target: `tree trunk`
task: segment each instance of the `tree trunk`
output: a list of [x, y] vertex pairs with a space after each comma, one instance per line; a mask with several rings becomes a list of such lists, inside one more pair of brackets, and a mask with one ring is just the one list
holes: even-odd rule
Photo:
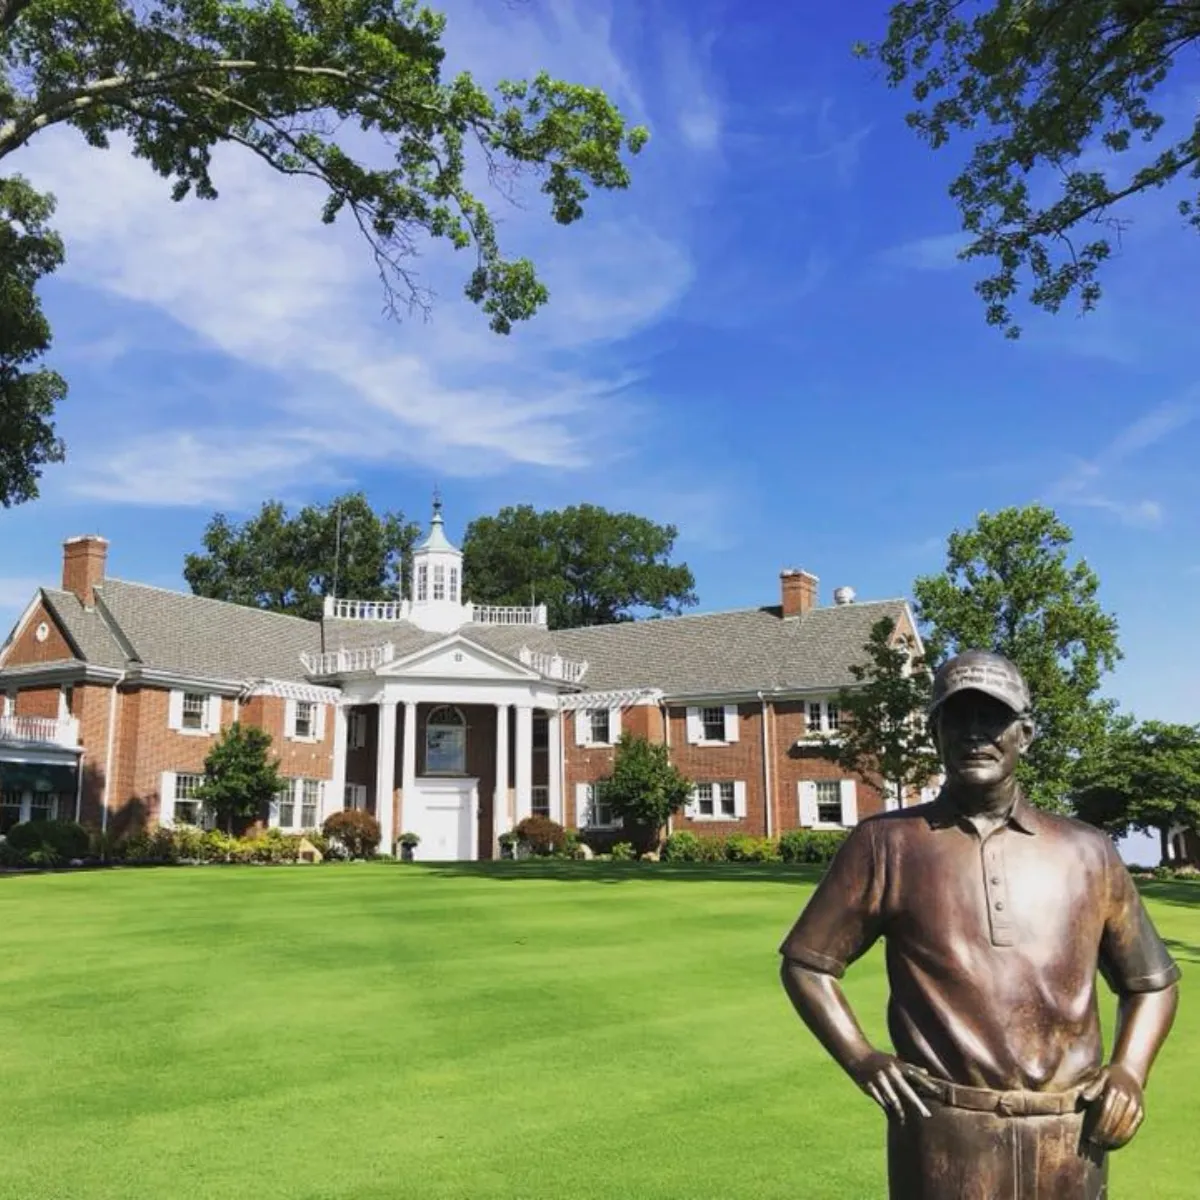
[[1171, 860], [1169, 839], [1167, 825], [1159, 826], [1161, 866], [1169, 866]]

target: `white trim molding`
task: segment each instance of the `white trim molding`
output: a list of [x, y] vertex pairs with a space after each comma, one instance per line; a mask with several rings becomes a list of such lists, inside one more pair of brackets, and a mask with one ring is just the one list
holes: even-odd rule
[[243, 700], [253, 697], [263, 696], [287, 699], [320, 704], [337, 705], [343, 696], [340, 689], [299, 682], [273, 679], [259, 679], [251, 681], [247, 681], [239, 697]]
[[571, 693], [560, 696], [558, 706], [560, 711], [570, 711], [608, 708], [617, 709], [647, 705], [657, 705], [664, 695], [659, 689], [649, 688], [631, 688], [605, 691]]

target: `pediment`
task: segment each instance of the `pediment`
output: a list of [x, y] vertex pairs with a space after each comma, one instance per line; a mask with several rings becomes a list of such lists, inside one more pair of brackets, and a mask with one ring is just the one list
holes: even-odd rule
[[537, 672], [459, 636], [455, 636], [388, 664], [376, 673], [381, 677], [396, 677], [433, 679], [503, 681], [539, 679]]

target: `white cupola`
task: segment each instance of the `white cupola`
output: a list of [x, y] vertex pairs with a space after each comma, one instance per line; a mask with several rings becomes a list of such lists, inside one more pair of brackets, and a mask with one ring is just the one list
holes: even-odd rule
[[449, 541], [445, 534], [440, 495], [435, 495], [429, 533], [413, 552], [410, 619], [421, 628], [437, 632], [450, 632], [457, 629], [471, 618], [462, 600], [462, 552]]

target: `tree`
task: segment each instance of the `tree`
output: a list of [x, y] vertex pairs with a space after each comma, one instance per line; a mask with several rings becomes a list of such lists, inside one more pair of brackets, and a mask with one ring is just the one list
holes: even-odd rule
[[844, 768], [865, 775], [876, 774], [891, 785], [901, 806], [906, 792], [925, 786], [939, 771], [939, 760], [924, 717], [930, 700], [931, 678], [923, 659], [913, 653], [912, 647], [897, 639], [895, 620], [887, 616], [874, 623], [863, 649], [865, 660], [848, 668], [857, 685], [840, 690], [838, 697], [840, 718], [838, 735], [823, 745], [823, 753]]
[[278, 760], [270, 757], [271, 735], [263, 729], [235, 722], [224, 730], [206, 758], [204, 778], [197, 791], [197, 798], [231, 834], [234, 819], [253, 819], [268, 811], [270, 804], [286, 784], [278, 772]]
[[[37, 495], [37, 482], [43, 465], [62, 461], [65, 452], [51, 420], [55, 407], [67, 393], [63, 377], [46, 368], [27, 369], [48, 350], [51, 340], [50, 329], [35, 291], [39, 279], [53, 271], [63, 260], [62, 242], [46, 226], [53, 209], [52, 200], [37, 193], [24, 179], [0, 177], [0, 431], [0, 506], [9, 507]], [[0, 90], [0, 115], [4, 107]]]
[[1177, 824], [1192, 830], [1200, 828], [1200, 726], [1149, 721], [1138, 724], [1127, 718], [1115, 723], [1096, 758], [1083, 762], [1073, 799], [1077, 815], [1119, 837], [1131, 828], [1159, 832], [1162, 863], [1170, 862], [1169, 830]]
[[631, 513], [614, 513], [595, 505], [585, 504], [558, 511], [537, 512], [529, 505], [503, 508], [496, 516], [476, 519], [467, 528], [463, 544], [465, 582], [471, 599], [478, 603], [521, 605], [545, 603], [552, 629], [612, 623], [633, 619], [636, 609], [675, 614], [696, 603], [693, 574], [686, 565], [669, 562], [677, 532], [675, 526], [658, 524]]
[[[549, 296], [530, 261], [502, 253], [493, 212], [467, 181], [476, 169], [510, 199], [520, 175], [533, 174], [556, 222], [567, 225], [582, 217], [590, 188], [623, 189], [630, 183], [626, 154], [636, 154], [648, 138], [644, 128], [630, 128], [603, 91], [537, 74], [532, 80], [501, 82], [492, 97], [466, 72], [442, 79], [444, 18], [416, 0], [254, 0], [228, 5], [189, 0], [0, 0], [0, 164], [48, 127], [70, 125], [93, 147], [107, 148], [113, 133], [125, 134], [131, 151], [169, 182], [172, 199], [217, 197], [210, 160], [217, 145], [239, 146], [283, 175], [313, 178], [323, 189], [322, 221], [348, 214], [375, 256], [388, 312], [428, 308], [432, 296], [410, 265], [426, 237], [474, 251], [464, 290], [500, 334], [533, 315]], [[19, 271], [0, 258], [0, 329], [30, 313]], [[47, 443], [37, 438], [20, 463], [36, 479]], [[35, 389], [24, 401], [35, 427], [46, 400]], [[36, 269], [43, 276], [57, 264], [50, 255]], [[28, 483], [8, 493], [10, 500], [23, 499]]]
[[365, 600], [399, 599], [420, 527], [406, 520], [400, 511], [376, 514], [361, 491], [344, 495], [323, 506], [309, 504], [291, 518], [278, 500], [264, 503], [258, 515], [237, 526], [223, 514], [215, 514], [203, 534], [204, 553], [187, 554], [183, 574], [195, 594], [312, 619], [321, 617], [324, 596], [334, 594]]
[[950, 534], [945, 573], [918, 579], [913, 586], [919, 620], [928, 628], [925, 638], [929, 662], [935, 667], [949, 654], [972, 648], [996, 651], [1016, 663], [1030, 687], [1038, 735], [1018, 771], [1028, 796], [1037, 804], [1056, 810], [1064, 806], [1075, 764], [1100, 747], [1113, 706], [1096, 698], [1102, 674], [1120, 658], [1116, 619], [1102, 610], [1097, 600], [1098, 578], [1085, 561], [1069, 564], [1066, 551], [1074, 538], [1069, 528], [1048, 508], [1037, 505], [981, 514], [974, 528]]
[[611, 774], [601, 782], [604, 798], [617, 816], [621, 817], [630, 836], [641, 851], [652, 849], [657, 843], [660, 831], [671, 816], [685, 806], [691, 798], [694, 784], [670, 761], [669, 747], [661, 743], [652, 743], [645, 738], [626, 733], [621, 736], [616, 750]]
[[[908, 115], [909, 124], [936, 150], [958, 133], [985, 129], [950, 189], [970, 241], [961, 257], [993, 260], [994, 273], [976, 285], [990, 322], [1019, 337], [1010, 307], [1021, 273], [1030, 276], [1028, 298], [1035, 305], [1054, 313], [1073, 295], [1087, 312], [1101, 296], [1097, 270], [1110, 256], [1123, 224], [1117, 214], [1123, 201], [1183, 179], [1200, 177], [1200, 121], [1191, 116], [1187, 130], [1167, 130], [1163, 106], [1154, 102], [1180, 56], [1193, 51], [1200, 36], [1200, 10], [1188, 0], [984, 0], [968, 7], [959, 0], [904, 0], [891, 6], [887, 35], [881, 44], [855, 47], [859, 54], [879, 61], [892, 88], [908, 83], [919, 107]], [[1178, 203], [1183, 222], [1200, 230], [1200, 208], [1194, 198]], [[1033, 172], [1045, 168], [1044, 182]]]

